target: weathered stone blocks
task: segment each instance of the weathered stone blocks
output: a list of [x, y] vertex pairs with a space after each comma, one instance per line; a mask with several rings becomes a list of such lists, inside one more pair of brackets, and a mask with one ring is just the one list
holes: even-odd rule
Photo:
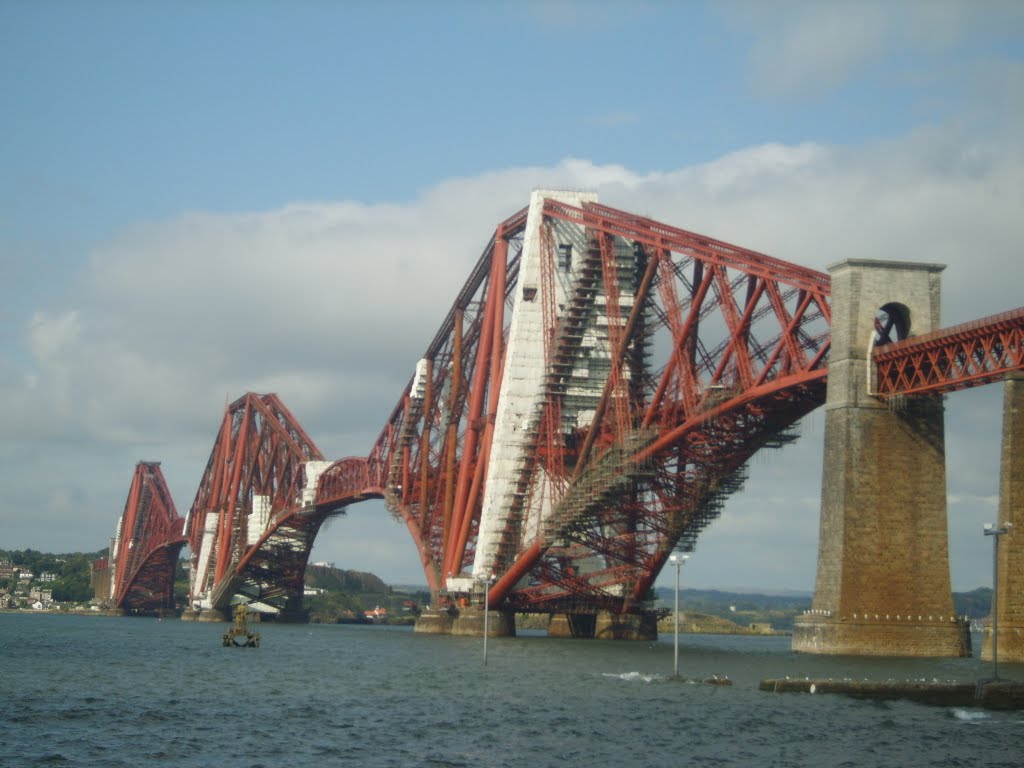
[[832, 333], [826, 414], [819, 557], [813, 611], [797, 620], [793, 637], [793, 650], [812, 653], [911, 656], [961, 656], [971, 652], [962, 621], [954, 621], [948, 559], [943, 403], [941, 397], [916, 397], [894, 407], [871, 395], [872, 358], [877, 310], [885, 307], [906, 335], [917, 335], [939, 326], [939, 265], [851, 259], [832, 266]]
[[[1000, 526], [1007, 522], [1013, 525], [1008, 533], [1000, 537], [998, 572], [998, 652], [1000, 661], [1024, 663], [1024, 590], [1020, 589], [1024, 571], [1024, 373], [1016, 372], [1007, 376], [1004, 385], [1004, 396], [999, 505], [997, 522]], [[982, 659], [992, 660], [992, 634], [989, 626], [983, 638]]]

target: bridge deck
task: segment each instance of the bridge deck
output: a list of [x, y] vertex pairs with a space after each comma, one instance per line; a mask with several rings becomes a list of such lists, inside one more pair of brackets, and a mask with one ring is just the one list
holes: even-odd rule
[[877, 397], [888, 398], [900, 395], [949, 392], [994, 382], [1010, 371], [1024, 370], [1024, 307], [892, 343], [876, 349], [872, 356], [877, 370]]

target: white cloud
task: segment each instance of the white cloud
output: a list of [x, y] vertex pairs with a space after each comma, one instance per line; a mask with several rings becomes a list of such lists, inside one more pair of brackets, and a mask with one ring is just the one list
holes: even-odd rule
[[770, 93], [786, 96], [801, 92], [819, 93], [845, 81], [861, 63], [884, 50], [891, 32], [887, 23], [887, 13], [882, 7], [860, 3], [816, 3], [800, 4], [796, 13], [782, 14], [787, 23], [774, 25], [774, 34], [765, 35], [754, 48], [751, 55], [751, 67], [760, 86]]
[[[899, 3], [875, 1], [822, 3], [803, 0], [784, 2], [742, 2], [730, 6], [730, 16], [735, 24], [755, 38], [749, 53], [749, 71], [755, 89], [768, 97], [790, 99], [817, 97], [844, 85], [856, 75], [873, 70], [883, 61], [896, 67], [897, 76], [914, 78], [949, 77], [955, 73], [932, 72], [931, 56], [983, 35], [987, 40], [1000, 40], [1024, 23], [1024, 8], [1010, 0], [909, 0]], [[921, 67], [908, 60], [908, 55], [924, 57], [930, 64]]]

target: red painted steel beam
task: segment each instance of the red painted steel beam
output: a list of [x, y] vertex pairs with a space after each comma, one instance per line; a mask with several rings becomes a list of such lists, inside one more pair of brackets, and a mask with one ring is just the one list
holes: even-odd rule
[[138, 462], [136, 467], [118, 532], [116, 550], [112, 555], [113, 575], [114, 579], [111, 600], [113, 605], [128, 610], [150, 610], [173, 607], [173, 585], [177, 557], [186, 541], [183, 528], [184, 522], [177, 512], [158, 462]]
[[549, 198], [544, 205], [544, 214], [576, 223], [655, 248], [667, 248], [676, 252], [690, 254], [708, 264], [735, 269], [773, 281], [819, 293], [829, 294], [831, 283], [828, 274], [806, 268], [754, 251], [595, 203], [586, 204], [584, 208], [578, 208]]
[[[611, 370], [593, 417], [574, 450], [561, 431], [542, 431], [533, 465], [549, 473], [568, 467], [564, 496], [551, 501], [550, 523], [532, 540], [526, 540], [488, 593], [493, 605], [507, 604], [521, 610], [546, 610], [553, 604], [617, 605], [622, 611], [638, 604], [672, 549], [685, 537], [687, 548], [737, 482], [736, 475], [755, 450], [785, 440], [785, 429], [824, 401], [830, 315], [829, 276], [599, 205], [585, 204], [579, 208], [547, 200], [544, 214], [583, 228], [588, 241], [600, 244], [609, 326], [620, 327], [612, 313], [619, 291], [629, 289], [614, 277], [617, 267], [607, 257], [607, 237], [623, 238], [650, 261], [631, 290], [637, 327], [620, 334], [609, 328]], [[658, 346], [659, 357], [649, 361], [642, 350], [652, 334], [668, 335], [671, 344]], [[546, 396], [545, 411], [558, 412], [562, 386], [557, 378]], [[618, 384], [627, 356], [631, 394], [626, 399]], [[532, 520], [543, 511], [544, 502], [521, 513]], [[604, 568], [593, 569], [593, 557], [603, 558]], [[616, 409], [605, 409], [614, 392]], [[585, 564], [586, 574], [572, 563]]]
[[[570, 514], [564, 527], [542, 526], [539, 538], [521, 540], [503, 556], [491, 601], [531, 609], [573, 601], [605, 606], [626, 605], [618, 595], [636, 595], [657, 573], [668, 550], [691, 539], [714, 513], [706, 511], [748, 456], [821, 401], [828, 346], [829, 276], [761, 254], [600, 205], [570, 206], [547, 200], [542, 231], [552, 249], [557, 228], [601, 255], [597, 285], [605, 294], [611, 374], [595, 395], [600, 403], [590, 424], [575, 429], [564, 421], [559, 393], [550, 395], [529, 472], [547, 472], [554, 504], [614, 451], [624, 451], [622, 491], [603, 508], [600, 488], [594, 502]], [[278, 403], [258, 399], [229, 408], [193, 507], [190, 533], [196, 545], [202, 541], [205, 514], [223, 514], [213, 565], [225, 590], [243, 577], [280, 592], [299, 584], [312, 539], [326, 515], [365, 498], [382, 498], [413, 535], [432, 592], [443, 590], [445, 576], [457, 574], [474, 555], [500, 384], [505, 368], [506, 308], [514, 297], [527, 212], [524, 207], [498, 227], [423, 356], [425, 363], [411, 379], [367, 457], [337, 461], [321, 477], [312, 509], [295, 505], [300, 464], [311, 442]], [[254, 546], [244, 546], [244, 505], [254, 492], [273, 496], [271, 521]], [[545, 354], [579, 353], [557, 339], [562, 321], [549, 311], [545, 315]], [[605, 565], [582, 574], [575, 560], [597, 557]], [[274, 561], [273, 549], [291, 541], [294, 555]], [[620, 295], [633, 302], [625, 318]], [[557, 383], [563, 393], [570, 383], [565, 373]], [[510, 527], [502, 541], [520, 534]], [[545, 309], [556, 299], [544, 295]]]
[[[313, 536], [328, 513], [297, 517], [293, 514], [300, 507], [306, 462], [324, 460], [320, 451], [277, 395], [248, 393], [229, 405], [190, 512], [190, 540], [193, 568], [192, 598], [217, 594], [229, 600], [231, 588], [244, 581], [256, 592], [274, 591], [301, 596], [301, 581]], [[252, 501], [257, 496], [268, 499], [270, 520], [253, 545], [249, 545], [249, 526], [253, 524]], [[209, 516], [216, 516], [215, 536], [212, 542], [203, 542]], [[273, 554], [261, 550], [270, 539], [280, 562], [275, 564]]]
[[872, 356], [876, 372], [876, 395], [883, 399], [904, 395], [951, 392], [996, 381], [1010, 371], [1024, 370], [1024, 307], [877, 347]]

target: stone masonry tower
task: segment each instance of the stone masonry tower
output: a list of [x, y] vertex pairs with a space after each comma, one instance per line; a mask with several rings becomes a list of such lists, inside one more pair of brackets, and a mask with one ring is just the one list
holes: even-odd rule
[[914, 397], [902, 402], [884, 402], [871, 395], [873, 369], [870, 356], [876, 340], [876, 318], [893, 331], [890, 340], [926, 333], [940, 326], [940, 265], [855, 259], [832, 265], [832, 332], [826, 405], [825, 442], [818, 570], [812, 610], [797, 619], [792, 640], [793, 650], [812, 653], [902, 656], [961, 656], [971, 653], [966, 625], [953, 616], [948, 550], [943, 404], [941, 396]]
[[[1024, 570], [1024, 372], [1016, 372], [1007, 375], [1004, 385], [1004, 401], [1001, 458], [1000, 489], [997, 525], [1012, 524], [1010, 531], [999, 539], [998, 585], [998, 653], [1000, 662], [1024, 663], [1024, 590], [1019, 588]], [[990, 661], [992, 657], [992, 633], [990, 624], [983, 637], [982, 659]]]

